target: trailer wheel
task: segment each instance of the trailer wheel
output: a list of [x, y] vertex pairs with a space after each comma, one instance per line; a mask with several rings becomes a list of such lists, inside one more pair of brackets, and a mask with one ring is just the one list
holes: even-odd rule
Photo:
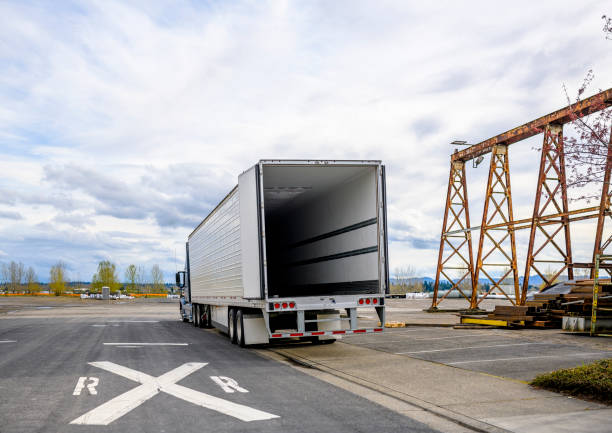
[[203, 327], [208, 329], [213, 328], [211, 315], [212, 309], [210, 305], [206, 305], [205, 307], [204, 305], [204, 312], [205, 316], [204, 323]]
[[192, 305], [192, 309], [193, 323], [194, 327], [199, 327], [200, 318], [199, 313], [199, 305], [195, 304], [196, 305]]
[[238, 310], [236, 316], [236, 338], [237, 344], [241, 347], [245, 347], [244, 325], [243, 314], [242, 310]]
[[230, 340], [232, 344], [236, 344], [237, 343], [236, 334], [236, 313], [234, 309], [230, 307], [228, 314], [228, 333]]
[[198, 326], [199, 328], [203, 328], [206, 327], [206, 323], [204, 317], [203, 317], [206, 310], [204, 309], [207, 308], [203, 305], [198, 305]]

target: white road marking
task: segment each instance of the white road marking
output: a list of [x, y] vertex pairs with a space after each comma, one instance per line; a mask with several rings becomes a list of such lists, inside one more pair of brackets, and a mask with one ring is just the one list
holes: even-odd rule
[[233, 393], [236, 391], [243, 393], [248, 393], [248, 390], [239, 386], [237, 382], [233, 379], [228, 377], [220, 376], [210, 376], [211, 379], [218, 385], [227, 393]]
[[154, 377], [144, 373], [108, 361], [88, 363], [89, 364], [140, 383], [141, 385], [114, 398], [70, 422], [70, 424], [107, 425], [140, 405], [161, 391], [203, 407], [246, 421], [265, 420], [279, 417], [278, 416], [196, 391], [177, 384], [183, 378], [205, 366], [208, 363], [186, 363], [158, 377]]
[[106, 322], [111, 323], [159, 323], [159, 321], [157, 320], [109, 320]]
[[88, 377], [79, 377], [77, 383], [73, 392], [73, 395], [76, 396], [80, 395], [85, 386], [85, 382], [87, 378]]
[[88, 378], [90, 383], [87, 384], [87, 388], [90, 395], [97, 395], [96, 387], [99, 383], [99, 378], [95, 377], [79, 377], [77, 383], [73, 392], [73, 395], [76, 396], [81, 395], [82, 390], [85, 388], [85, 384]]
[[0, 340], [0, 343], [15, 343], [18, 341], [14, 340]]
[[495, 338], [499, 339], [501, 337], [492, 335], [484, 334], [469, 334], [471, 335], [467, 335], [449, 336], [445, 337], [423, 338], [414, 338], [415, 341], [426, 341], [433, 340], [452, 339], [464, 338], [477, 337], [482, 337]]
[[90, 326], [94, 327], [105, 327], [108, 325], [102, 324], [95, 324]]
[[132, 343], [106, 343], [105, 341], [104, 345], [115, 346], [186, 346], [189, 344], [187, 343]]
[[558, 358], [556, 359], [567, 357], [579, 357], [602, 356], [606, 356], [606, 354], [599, 352], [595, 353], [582, 353], [578, 354], [556, 355], [544, 355], [540, 356], [520, 357], [504, 358], [496, 359], [478, 360], [462, 361], [447, 363], [445, 364], [451, 365], [464, 364], [469, 363], [488, 362], [505, 361], [524, 360], [546, 358]]
[[140, 348], [144, 346], [134, 345], [121, 345], [123, 346], [118, 346], [116, 347], [123, 348]]
[[500, 347], [514, 346], [533, 345], [545, 345], [551, 343], [515, 343], [511, 344], [501, 344], [481, 346], [474, 346], [455, 348], [442, 349], [428, 350], [415, 351], [405, 352], [400, 352], [394, 353], [399, 355], [404, 354], [413, 354], [426, 353], [441, 352], [462, 350], [471, 349], [485, 348]]
[[91, 396], [92, 395], [97, 395], [97, 392], [96, 387], [99, 383], [99, 378], [95, 377], [89, 377], [89, 383], [87, 384], [87, 388]]

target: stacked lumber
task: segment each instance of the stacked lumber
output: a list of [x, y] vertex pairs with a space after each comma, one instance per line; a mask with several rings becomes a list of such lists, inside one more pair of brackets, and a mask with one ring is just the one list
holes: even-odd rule
[[[505, 322], [507, 326], [517, 326], [551, 328], [561, 328], [563, 316], [585, 317], [590, 319], [591, 315], [593, 298], [593, 280], [570, 280], [553, 286], [542, 292], [534, 294], [532, 299], [526, 302], [526, 306], [497, 305], [493, 312], [484, 313], [486, 317], [480, 316], [479, 321], [485, 324], [487, 320]], [[598, 307], [602, 310], [598, 310], [597, 317], [603, 319], [612, 319], [612, 282], [608, 279], [599, 281]], [[462, 315], [462, 318], [473, 319], [478, 317], [473, 315]]]
[[[555, 285], [549, 290], [534, 294], [533, 299], [526, 302], [526, 306], [536, 313], [537, 318], [534, 322], [534, 326], [540, 326], [560, 328], [563, 316], [585, 317], [591, 318], [593, 295], [593, 280], [571, 280], [558, 285], [564, 290], [555, 290]], [[599, 307], [612, 308], [612, 285], [609, 280], [599, 280], [599, 288], [598, 303]], [[611, 312], [599, 311], [598, 316], [603, 318], [606, 317], [612, 317]]]
[[490, 313], [486, 316], [490, 319], [497, 320], [503, 320], [508, 322], [533, 321], [533, 316], [528, 314], [528, 307], [524, 306], [507, 306], [497, 305], [493, 313]]

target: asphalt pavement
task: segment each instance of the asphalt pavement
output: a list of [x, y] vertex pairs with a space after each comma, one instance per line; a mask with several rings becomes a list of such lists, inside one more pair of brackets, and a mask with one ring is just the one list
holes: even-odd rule
[[[540, 374], [564, 368], [571, 368], [600, 359], [612, 358], [612, 342], [604, 340], [598, 347], [588, 347], [572, 343], [571, 338], [564, 343], [557, 342], [535, 335], [530, 335], [529, 330], [519, 333], [510, 333], [502, 329], [456, 329], [445, 327], [407, 327], [409, 328], [387, 329], [382, 335], [346, 336], [342, 341], [346, 343], [384, 352], [430, 361], [450, 366], [528, 382]], [[583, 336], [566, 336], [573, 337], [575, 343]], [[551, 329], [549, 333], [557, 332]]]
[[0, 433], [20, 432], [232, 432], [432, 432], [431, 428], [410, 418], [274, 360], [262, 357], [253, 350], [239, 348], [218, 332], [202, 330], [176, 320], [158, 320], [154, 317], [113, 317], [107, 320], [86, 317], [56, 318], [14, 318], [0, 320]]

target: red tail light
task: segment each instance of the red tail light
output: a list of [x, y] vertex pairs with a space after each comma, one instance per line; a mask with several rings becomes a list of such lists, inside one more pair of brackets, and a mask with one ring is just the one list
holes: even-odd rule
[[364, 300], [363, 299], [359, 299], [359, 301], [358, 301], [361, 306], [364, 302]]
[[275, 309], [279, 309], [280, 308], [280, 304], [279, 303], [275, 303], [274, 306]]
[[282, 304], [282, 306], [284, 309], [288, 307], [288, 305], [286, 302]]
[[366, 299], [365, 303], [366, 301], [366, 304], [370, 304], [370, 299]]
[[289, 305], [290, 308], [295, 308], [295, 303], [293, 302], [292, 301]]
[[373, 299], [372, 303], [373, 301], [373, 304], [377, 304], [378, 303], [378, 299], [374, 298], [376, 299]]

